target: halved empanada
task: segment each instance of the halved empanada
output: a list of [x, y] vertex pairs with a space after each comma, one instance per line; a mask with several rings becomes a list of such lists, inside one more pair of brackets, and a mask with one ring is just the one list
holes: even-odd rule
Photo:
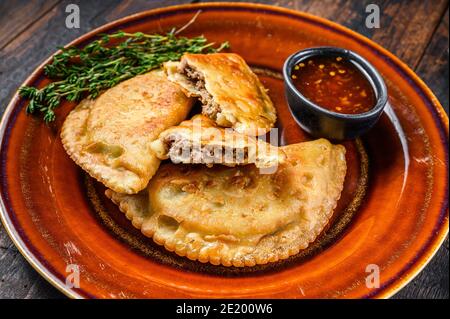
[[272, 128], [276, 120], [276, 112], [272, 102], [258, 78], [239, 55], [230, 53], [218, 53], [214, 54], [184, 54], [180, 62], [167, 62], [164, 66], [170, 80], [180, 84], [189, 96], [199, 97], [203, 105], [203, 114], [211, 118], [220, 126], [233, 128], [238, 132], [250, 135], [261, 135]]
[[221, 166], [208, 167], [196, 165], [178, 165], [168, 164], [162, 165], [150, 183], [147, 189], [138, 195], [126, 195], [107, 190], [106, 195], [113, 200], [141, 232], [169, 250], [193, 260], [238, 267], [274, 262], [298, 253], [316, 239], [330, 219], [342, 191], [346, 172], [345, 148], [341, 146], [334, 146], [324, 139], [282, 147], [288, 158], [273, 175], [261, 175], [254, 165], [239, 166], [232, 168]]
[[217, 126], [214, 121], [203, 115], [196, 115], [190, 120], [184, 121], [179, 125], [170, 128], [161, 133], [158, 139], [151, 143], [151, 147], [158, 158], [162, 160], [169, 159], [175, 163], [192, 164], [205, 164], [210, 167], [214, 164], [221, 164], [229, 166], [241, 165], [253, 163], [259, 168], [275, 168], [284, 158], [284, 154], [280, 149], [256, 138], [243, 134], [237, 133], [232, 129], [224, 129]]
[[73, 160], [93, 177], [115, 191], [128, 194], [136, 193], [143, 189], [159, 167], [160, 161], [151, 151], [150, 144], [165, 129], [179, 123], [185, 119], [191, 108], [193, 101], [185, 96], [178, 85], [168, 81], [163, 71], [160, 70], [137, 76], [121, 83], [105, 92], [95, 100], [83, 100], [67, 117], [62, 127], [61, 136], [63, 145], [67, 152]]

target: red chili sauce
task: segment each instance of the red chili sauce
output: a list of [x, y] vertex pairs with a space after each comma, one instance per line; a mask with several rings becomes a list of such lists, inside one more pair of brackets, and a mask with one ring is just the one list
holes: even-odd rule
[[351, 62], [341, 57], [323, 56], [313, 56], [302, 61], [297, 64], [292, 71], [291, 76], [295, 87], [308, 99], [317, 105], [332, 111], [345, 114], [357, 114], [367, 112], [375, 106], [376, 102], [375, 94], [371, 84], [361, 71]]

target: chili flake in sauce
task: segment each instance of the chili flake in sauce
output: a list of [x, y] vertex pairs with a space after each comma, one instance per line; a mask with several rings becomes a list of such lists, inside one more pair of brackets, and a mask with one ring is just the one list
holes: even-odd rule
[[302, 61], [297, 64], [292, 71], [291, 76], [295, 86], [305, 97], [314, 103], [322, 107], [335, 112], [346, 114], [355, 114], [367, 112], [375, 106], [376, 98], [371, 84], [361, 71], [351, 62], [341, 57], [325, 56], [313, 56]]

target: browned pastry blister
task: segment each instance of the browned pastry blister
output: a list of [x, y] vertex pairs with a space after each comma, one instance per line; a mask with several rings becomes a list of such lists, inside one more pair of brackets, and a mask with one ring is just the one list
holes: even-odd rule
[[325, 139], [290, 145], [281, 148], [287, 157], [274, 174], [261, 174], [254, 165], [237, 166], [232, 168], [220, 165], [209, 168], [204, 165], [163, 164], [148, 185], [147, 189], [136, 195], [126, 195], [107, 190], [106, 195], [111, 198], [142, 233], [167, 249], [187, 258], [218, 265], [242, 267], [278, 261], [296, 254], [314, 241], [328, 223], [342, 191], [346, 172], [345, 147], [338, 145], [333, 145]]
[[150, 178], [154, 175], [160, 164], [160, 160], [154, 155], [150, 148], [150, 143], [155, 140], [162, 131], [184, 120], [192, 107], [193, 100], [185, 96], [178, 85], [168, 81], [163, 71], [158, 70], [131, 78], [106, 91], [94, 100], [84, 99], [67, 117], [62, 128], [61, 135], [63, 146], [71, 158], [89, 174], [116, 192], [133, 194], [138, 192], [146, 187]]
[[167, 62], [164, 66], [170, 80], [175, 82], [182, 86], [188, 96], [198, 97], [203, 105], [203, 114], [211, 118], [219, 125], [225, 127], [231, 127], [240, 133], [244, 133], [248, 135], [262, 135], [275, 125], [276, 117], [276, 110], [263, 85], [243, 59], [239, 55], [231, 53], [217, 53], [215, 54], [184, 54], [180, 62]]
[[161, 133], [158, 139], [151, 143], [151, 147], [153, 151], [159, 159], [163, 160], [170, 159], [173, 163], [194, 164], [205, 164], [210, 167], [214, 164], [220, 164], [230, 166], [251, 164], [255, 164], [257, 168], [274, 168], [280, 164], [285, 158], [283, 151], [262, 140], [236, 132], [232, 129], [225, 129], [217, 126], [214, 121], [203, 115], [196, 115], [192, 119], [184, 121], [177, 126], [172, 127]]

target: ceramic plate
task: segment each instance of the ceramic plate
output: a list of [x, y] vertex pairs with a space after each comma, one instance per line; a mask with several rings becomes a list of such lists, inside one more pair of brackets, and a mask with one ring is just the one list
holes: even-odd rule
[[[103, 194], [104, 188], [84, 174], [69, 158], [63, 150], [59, 136], [62, 121], [74, 105], [67, 102], [59, 109], [56, 122], [48, 127], [39, 119], [26, 115], [23, 109], [25, 102], [16, 95], [8, 106], [1, 124], [1, 214], [4, 225], [20, 251], [39, 273], [68, 296], [90, 298], [98, 297], [125, 298], [141, 297], [160, 298], [192, 297], [257, 298], [374, 298], [389, 297], [409, 282], [426, 264], [438, 249], [448, 231], [448, 119], [434, 95], [410, 69], [390, 53], [364, 37], [332, 22], [300, 12], [262, 5], [217, 3], [170, 7], [141, 13], [110, 23], [79, 38], [71, 45], [84, 45], [95, 39], [98, 34], [122, 29], [131, 32], [162, 32], [184, 25], [201, 8], [199, 18], [182, 34], [189, 36], [203, 34], [212, 42], [230, 41], [232, 51], [243, 56], [268, 88], [279, 115], [278, 127], [282, 145], [310, 139], [297, 125], [287, 109], [280, 72], [285, 59], [295, 51], [312, 46], [338, 46], [353, 50], [366, 58], [381, 72], [388, 86], [390, 106], [374, 129], [360, 140], [345, 143], [349, 168], [342, 197], [327, 228], [308, 250], [285, 261], [265, 266], [239, 269], [213, 266], [187, 260], [164, 250], [132, 228], [129, 222]], [[41, 66], [26, 80], [25, 85], [42, 86], [47, 83]], [[72, 273], [74, 265], [80, 270], [80, 287], [75, 289], [65, 285], [66, 276]], [[365, 280], [375, 265], [380, 273], [380, 283]]]

